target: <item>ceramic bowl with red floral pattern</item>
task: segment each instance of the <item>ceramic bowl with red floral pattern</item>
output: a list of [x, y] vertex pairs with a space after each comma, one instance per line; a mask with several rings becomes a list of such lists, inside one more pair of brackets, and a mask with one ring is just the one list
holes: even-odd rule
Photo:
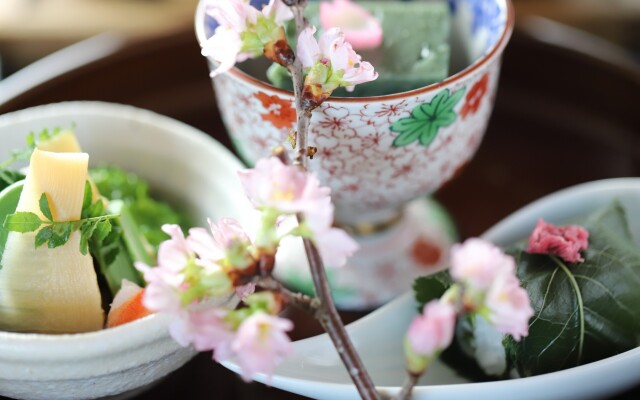
[[[349, 308], [364, 308], [387, 301], [407, 288], [414, 276], [442, 265], [448, 240], [441, 223], [438, 232], [423, 232], [427, 228], [403, 229], [398, 220], [417, 220], [424, 224], [438, 225], [443, 215], [432, 210], [412, 214], [410, 203], [415, 199], [431, 194], [456, 175], [469, 163], [481, 142], [491, 114], [499, 78], [501, 56], [509, 40], [514, 23], [514, 11], [510, 0], [449, 0], [451, 15], [451, 59], [466, 59], [466, 63], [444, 80], [414, 90], [372, 97], [331, 97], [313, 112], [308, 142], [319, 149], [309, 166], [323, 184], [331, 188], [338, 224], [379, 232], [381, 227], [393, 226], [396, 232], [384, 239], [368, 237], [361, 240], [362, 251], [372, 255], [361, 263], [356, 255], [353, 263], [367, 269], [370, 278], [362, 288], [362, 272], [352, 270], [352, 277], [336, 272], [332, 284], [337, 290], [337, 302]], [[227, 130], [239, 154], [250, 164], [268, 155], [274, 147], [286, 143], [296, 117], [292, 92], [280, 89], [235, 67], [212, 79], [218, 107]], [[213, 31], [205, 14], [206, 1], [202, 0], [196, 14], [196, 31], [199, 42], [203, 43]], [[299, 288], [306, 281], [297, 279]]]

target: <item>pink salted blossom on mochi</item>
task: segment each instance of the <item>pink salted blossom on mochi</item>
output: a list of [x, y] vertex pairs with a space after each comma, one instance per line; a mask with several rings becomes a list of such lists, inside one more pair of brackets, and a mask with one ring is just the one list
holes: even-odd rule
[[293, 352], [291, 341], [286, 332], [293, 328], [293, 323], [289, 320], [261, 312], [257, 312], [245, 319], [239, 327], [230, 349], [242, 370], [242, 377], [248, 382], [255, 373], [264, 373], [270, 376], [273, 372], [274, 368]]
[[371, 49], [380, 46], [383, 40], [383, 33], [380, 21], [371, 14], [368, 10], [349, 0], [335, 0], [332, 2], [324, 1], [320, 2], [319, 9], [319, 17], [322, 28], [325, 30], [336, 27], [341, 28], [344, 32], [345, 40], [351, 44], [354, 49]]
[[[332, 72], [331, 79], [335, 80], [334, 75], [341, 76], [339, 79], [339, 86], [344, 86], [348, 91], [352, 91], [355, 85], [375, 80], [378, 76], [373, 67], [369, 62], [362, 61], [360, 56], [354, 51], [351, 45], [345, 41], [344, 33], [338, 28], [332, 28], [324, 31], [317, 42], [314, 36], [316, 31], [316, 27], [308, 27], [301, 32], [298, 38], [297, 47], [297, 55], [305, 69], [311, 68], [317, 63], [321, 63], [331, 68]], [[326, 82], [318, 82], [317, 83], [323, 84]]]
[[412, 322], [407, 333], [407, 338], [413, 352], [425, 356], [431, 356], [449, 346], [453, 338], [456, 319], [456, 313], [454, 307], [447, 302], [435, 300], [432, 300], [424, 306], [422, 314], [415, 318]]
[[270, 157], [258, 161], [253, 169], [244, 170], [239, 172], [240, 180], [246, 194], [255, 207], [260, 209], [271, 208], [283, 213], [307, 212], [316, 208], [318, 203], [329, 197], [330, 191], [327, 187], [321, 187], [319, 181], [313, 174], [307, 173], [294, 166], [283, 164], [281, 160], [276, 157]]
[[476, 238], [469, 238], [464, 243], [453, 245], [451, 249], [451, 263], [450, 272], [452, 277], [457, 281], [462, 282], [473, 289], [484, 291], [489, 288], [498, 274], [506, 273], [515, 274], [515, 262], [512, 257], [505, 254], [500, 248], [489, 242]]
[[514, 274], [504, 273], [497, 276], [493, 284], [488, 291], [486, 296], [485, 303], [489, 311], [488, 318], [489, 322], [500, 332], [511, 335], [517, 342], [523, 337], [528, 335], [529, 321], [534, 312], [531, 306], [529, 296], [525, 289], [520, 286], [520, 282]]
[[142, 273], [147, 284], [143, 298], [143, 305], [150, 310], [156, 312], [178, 312], [181, 308], [181, 303], [179, 291], [185, 280], [183, 271], [194, 255], [189, 246], [179, 225], [164, 224], [161, 229], [170, 235], [169, 239], [160, 244], [158, 252], [158, 266], [152, 267], [140, 262], [135, 262], [135, 267]]
[[556, 255], [566, 261], [572, 263], [583, 262], [584, 260], [580, 253], [588, 248], [588, 240], [589, 234], [586, 229], [578, 225], [562, 226], [556, 226], [546, 222], [541, 217], [537, 223], [529, 238], [527, 252], [539, 254], [551, 254]]

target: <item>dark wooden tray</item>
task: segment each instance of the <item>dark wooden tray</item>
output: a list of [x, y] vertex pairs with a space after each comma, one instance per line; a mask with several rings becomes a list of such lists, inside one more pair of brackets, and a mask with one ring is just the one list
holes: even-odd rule
[[[494, 112], [485, 138], [478, 153], [462, 174], [435, 195], [452, 213], [462, 238], [479, 235], [499, 219], [538, 197], [574, 184], [597, 179], [640, 175], [640, 74], [637, 69], [615, 64], [569, 49], [537, 41], [524, 32], [516, 31], [505, 54], [501, 81]], [[151, 41], [130, 43], [110, 56], [80, 67], [24, 92], [0, 105], [0, 114], [36, 105], [69, 100], [99, 100], [129, 104], [162, 113], [201, 129], [225, 144], [229, 143], [217, 111], [205, 60], [201, 57], [193, 32], [188, 32]], [[182, 368], [136, 399], [272, 399], [297, 399], [301, 397], [257, 384], [245, 384], [232, 373], [210, 360], [210, 354], [201, 354]], [[307, 337], [320, 331], [314, 321], [292, 311], [291, 316], [296, 322], [295, 338]], [[636, 389], [615, 398], [620, 399], [635, 399], [640, 392]], [[361, 317], [361, 313], [345, 313], [344, 318], [349, 321]]]

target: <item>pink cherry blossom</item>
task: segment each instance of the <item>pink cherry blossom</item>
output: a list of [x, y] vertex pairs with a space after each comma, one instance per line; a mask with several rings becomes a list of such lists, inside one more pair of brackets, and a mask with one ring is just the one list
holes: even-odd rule
[[319, 201], [323, 201], [329, 195], [330, 191], [327, 187], [321, 187], [316, 177], [301, 170], [297, 167], [283, 164], [276, 156], [258, 161], [253, 169], [244, 170], [239, 172], [241, 183], [247, 196], [256, 207], [260, 209], [271, 208], [283, 213], [289, 213], [306, 212], [315, 208]]
[[143, 299], [143, 305], [151, 311], [161, 311], [176, 312], [181, 309], [181, 303], [179, 291], [184, 282], [183, 270], [192, 259], [194, 255], [189, 246], [179, 225], [162, 225], [162, 230], [170, 235], [170, 239], [161, 243], [158, 252], [158, 266], [152, 267], [140, 262], [136, 262], [135, 266], [144, 276], [147, 285]]
[[235, 336], [231, 326], [224, 318], [228, 312], [222, 308], [209, 308], [205, 307], [201, 309], [187, 310], [180, 313], [176, 314], [170, 323], [169, 328], [170, 333], [174, 340], [183, 346], [193, 345], [196, 350], [201, 351], [215, 350], [219, 348], [223, 348], [222, 353], [228, 348]]
[[170, 239], [166, 240], [160, 244], [158, 251], [158, 266], [177, 272], [181, 271], [189, 260], [194, 255], [190, 248], [180, 226], [173, 224], [166, 224], [161, 227], [161, 229], [170, 236]]
[[253, 56], [248, 52], [242, 52], [243, 44], [241, 35], [247, 28], [247, 23], [254, 23], [256, 22], [259, 11], [242, 0], [215, 0], [207, 7], [206, 12], [216, 20], [219, 24], [214, 33], [202, 46], [201, 52], [203, 56], [212, 58], [219, 64], [211, 73], [212, 78], [213, 77], [228, 70], [235, 65], [236, 62], [241, 62]]
[[217, 225], [213, 224], [211, 220], [208, 220], [214, 241], [222, 248], [227, 249], [232, 247], [239, 243], [250, 243], [249, 237], [238, 221], [232, 218], [224, 217], [219, 220]]
[[[290, 9], [279, 0], [272, 0], [260, 11], [253, 7], [246, 0], [212, 0], [205, 11], [219, 23], [213, 35], [202, 44], [202, 55], [214, 59], [218, 64], [211, 73], [212, 77], [229, 70], [238, 62], [261, 55], [266, 41], [272, 40], [257, 35], [255, 26], [262, 21], [269, 21], [264, 26], [268, 25], [270, 29], [281, 31], [281, 26], [283, 22], [293, 17]], [[263, 43], [261, 48], [258, 44]]]
[[304, 69], [305, 68], [310, 68], [317, 62], [321, 60], [322, 52], [319, 45], [314, 36], [316, 31], [315, 27], [308, 27], [299, 34], [297, 45], [297, 55]]
[[259, 372], [271, 375], [275, 367], [294, 351], [290, 339], [285, 332], [290, 331], [293, 327], [293, 323], [289, 320], [266, 314], [258, 311], [242, 322], [231, 345], [231, 349], [242, 370], [242, 377], [248, 381], [254, 374]]
[[189, 228], [189, 234], [187, 241], [191, 249], [197, 254], [199, 258], [212, 262], [216, 262], [224, 258], [224, 248], [219, 245], [207, 229], [200, 227]]
[[268, 4], [263, 7], [261, 12], [264, 16], [273, 20], [276, 24], [280, 25], [289, 20], [293, 19], [293, 14], [289, 6], [283, 3], [282, 0], [270, 0]]
[[325, 202], [319, 202], [318, 206], [313, 210], [305, 214], [305, 222], [312, 232], [312, 240], [316, 246], [326, 266], [335, 267], [341, 267], [345, 265], [347, 258], [357, 251], [359, 246], [344, 230], [332, 226], [333, 222], [334, 208], [328, 196]]
[[455, 280], [463, 283], [474, 290], [483, 291], [487, 290], [493, 282], [498, 274], [507, 273], [513, 274], [515, 270], [515, 263], [512, 257], [504, 254], [502, 250], [493, 244], [483, 240], [475, 238], [471, 238], [466, 240], [463, 244], [455, 244], [451, 249], [451, 264], [450, 271], [451, 275]]
[[424, 306], [422, 314], [413, 320], [407, 332], [407, 338], [411, 346], [412, 352], [425, 356], [431, 356], [449, 346], [453, 338], [456, 319], [456, 312], [454, 308], [449, 302], [433, 300]]
[[201, 54], [206, 57], [210, 57], [218, 63], [217, 67], [211, 71], [210, 76], [214, 77], [229, 70], [234, 66], [236, 62], [240, 62], [244, 61], [252, 56], [250, 52], [241, 52], [243, 43], [239, 33], [229, 28], [219, 26], [216, 30], [214, 35], [212, 36], [202, 45]]
[[[305, 80], [305, 84], [318, 83], [322, 85], [333, 84], [346, 87], [348, 91], [352, 91], [355, 85], [371, 81], [377, 79], [378, 75], [371, 64], [362, 60], [349, 43], [345, 41], [344, 34], [339, 28], [332, 28], [323, 32], [318, 42], [314, 36], [316, 31], [315, 27], [308, 27], [299, 34], [297, 46], [297, 55], [305, 69], [310, 69], [319, 63], [329, 68], [329, 72], [321, 75], [312, 77], [313, 82], [308, 82], [309, 75]], [[315, 82], [319, 79], [324, 81]]]
[[247, 29], [247, 24], [252, 24], [256, 23], [259, 13], [259, 12], [256, 8], [251, 6], [248, 1], [242, 0], [212, 0], [207, 6], [206, 13], [215, 19], [221, 27], [229, 28], [239, 33]]
[[208, 221], [210, 229], [208, 233], [205, 228], [193, 228], [189, 230], [189, 235], [187, 241], [192, 250], [198, 255], [205, 265], [208, 263], [218, 264], [226, 261], [231, 266], [238, 268], [243, 268], [252, 263], [251, 250], [251, 241], [239, 222], [232, 218], [221, 218], [216, 226], [211, 220]]
[[534, 312], [531, 306], [529, 297], [525, 289], [521, 287], [518, 279], [514, 274], [506, 273], [502, 273], [497, 276], [494, 282], [487, 292], [485, 303], [489, 311], [488, 318], [489, 322], [500, 332], [512, 335], [517, 342], [524, 336], [528, 336], [529, 321]]
[[383, 31], [380, 23], [368, 10], [349, 0], [333, 0], [333, 2], [321, 1], [319, 7], [319, 16], [322, 28], [325, 30], [336, 27], [341, 28], [345, 34], [345, 40], [351, 44], [354, 49], [369, 49], [378, 47], [382, 43], [383, 37]]
[[551, 254], [556, 255], [566, 261], [572, 263], [583, 262], [584, 260], [580, 253], [588, 248], [588, 240], [589, 234], [587, 230], [580, 226], [575, 225], [565, 226], [556, 226], [546, 222], [541, 217], [530, 236], [527, 251], [528, 253]]
[[145, 307], [151, 311], [156, 312], [166, 312], [175, 313], [181, 310], [182, 306], [179, 288], [182, 284], [184, 280], [184, 275], [166, 269], [159, 266], [155, 267], [149, 267], [142, 263], [138, 262], [134, 266], [143, 273], [144, 279], [147, 283], [143, 297], [142, 302]]

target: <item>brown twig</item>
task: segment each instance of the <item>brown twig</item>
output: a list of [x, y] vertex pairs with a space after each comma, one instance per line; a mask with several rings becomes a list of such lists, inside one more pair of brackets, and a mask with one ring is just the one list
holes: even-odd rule
[[[362, 399], [369, 400], [377, 400], [381, 397], [376, 390], [372, 380], [362, 362], [346, 331], [333, 301], [323, 263], [317, 249], [310, 240], [304, 239], [303, 241], [319, 305], [314, 314], [330, 337]], [[293, 162], [302, 169], [307, 170], [307, 158], [308, 152], [307, 137], [312, 113], [311, 108], [306, 105], [304, 97], [304, 82], [303, 67], [297, 56], [287, 67], [292, 76], [297, 118], [296, 129], [296, 143], [297, 151]], [[303, 14], [308, 0], [284, 0], [285, 4], [290, 6], [295, 19], [297, 33], [299, 34], [308, 26]], [[282, 153], [281, 159], [287, 158]]]
[[419, 379], [419, 376], [414, 374], [408, 373], [407, 377], [400, 392], [392, 399], [395, 400], [406, 400], [411, 398], [412, 392]]
[[[296, 58], [288, 67], [292, 77], [295, 101], [295, 107], [297, 116], [296, 129], [296, 144], [298, 150], [294, 161], [306, 167], [307, 134], [309, 127], [312, 112], [305, 107], [303, 95], [304, 81], [303, 68], [300, 59]], [[306, 28], [307, 22], [303, 15], [307, 0], [293, 0], [288, 2], [294, 15], [296, 26], [296, 30], [298, 34]]]
[[255, 284], [264, 289], [277, 292], [283, 295], [288, 303], [299, 308], [312, 315], [317, 315], [321, 307], [320, 302], [318, 298], [308, 296], [302, 293], [290, 291], [280, 282], [271, 276], [260, 278]]
[[376, 390], [373, 382], [352, 343], [345, 329], [342, 321], [335, 307], [322, 261], [317, 249], [310, 240], [304, 239], [303, 241], [308, 260], [315, 289], [321, 304], [321, 312], [318, 319], [321, 324], [331, 339], [362, 399], [367, 400], [380, 399], [380, 395]]

